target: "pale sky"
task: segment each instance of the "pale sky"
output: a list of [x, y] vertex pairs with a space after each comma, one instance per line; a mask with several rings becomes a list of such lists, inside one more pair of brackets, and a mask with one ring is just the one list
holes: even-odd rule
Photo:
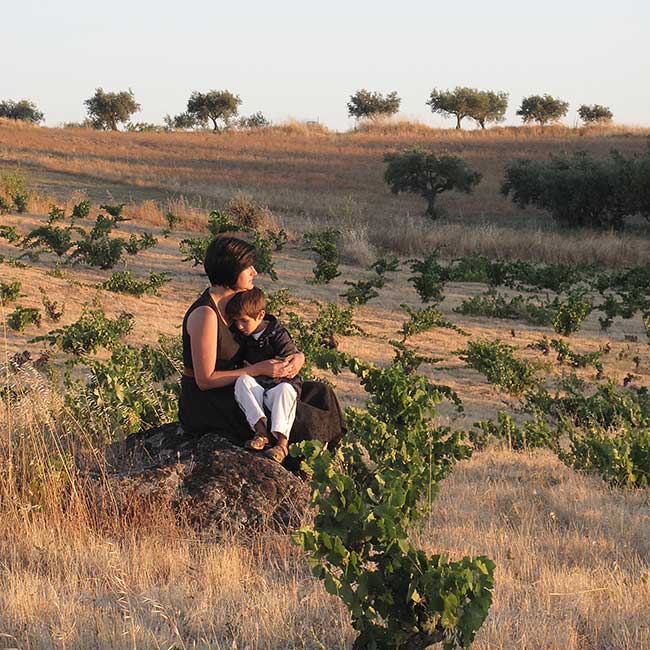
[[439, 126], [454, 127], [454, 120], [433, 116], [425, 104], [433, 87], [445, 89], [460, 85], [510, 92], [507, 123], [520, 123], [515, 114], [523, 95], [550, 93], [571, 103], [565, 123], [574, 124], [580, 103], [609, 105], [617, 123], [650, 126], [650, 3], [639, 0], [599, 1], [549, 0], [535, 4], [512, 0], [491, 2], [359, 1], [300, 2], [287, 0], [231, 2], [200, 0], [116, 0], [100, 3], [89, 0], [20, 0], [0, 0], [0, 99], [32, 99], [46, 115], [46, 124], [53, 127], [64, 121], [81, 121], [85, 116], [83, 102], [99, 85], [109, 92], [132, 88], [142, 108], [133, 121], [161, 122], [164, 115], [182, 112], [192, 90], [227, 89], [242, 96], [241, 115], [262, 111], [269, 119], [317, 119], [335, 130], [353, 126], [345, 107], [351, 93], [361, 88], [383, 92], [396, 90], [402, 99], [401, 115]]

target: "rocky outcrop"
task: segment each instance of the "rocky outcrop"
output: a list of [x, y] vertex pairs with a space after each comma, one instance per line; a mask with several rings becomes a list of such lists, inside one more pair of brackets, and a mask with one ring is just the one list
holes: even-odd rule
[[225, 528], [255, 528], [268, 525], [283, 529], [292, 528], [298, 525], [307, 507], [309, 495], [308, 484], [295, 474], [273, 461], [244, 450], [222, 437], [210, 434], [191, 439], [180, 432], [177, 422], [135, 434], [120, 443], [115, 443], [106, 450], [107, 472], [102, 474], [101, 484], [108, 485], [119, 507], [129, 508], [139, 501], [154, 500], [165, 500], [196, 528], [210, 535], [217, 535]]

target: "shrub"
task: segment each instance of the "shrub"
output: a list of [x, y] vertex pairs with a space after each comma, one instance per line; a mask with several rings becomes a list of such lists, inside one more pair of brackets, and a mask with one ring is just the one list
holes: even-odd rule
[[83, 262], [91, 266], [98, 267], [104, 270], [112, 268], [118, 263], [122, 256], [122, 253], [126, 243], [122, 238], [110, 238], [106, 235], [95, 237], [87, 234], [84, 238], [77, 242], [74, 250], [70, 256], [72, 262], [79, 261]]
[[537, 385], [535, 367], [530, 363], [517, 359], [513, 355], [514, 347], [504, 344], [498, 339], [494, 341], [478, 340], [469, 342], [467, 348], [459, 351], [458, 356], [474, 369], [485, 375], [489, 382], [497, 385], [503, 388], [512, 395], [520, 396], [530, 391]]
[[167, 223], [167, 227], [163, 231], [163, 236], [166, 237], [173, 231], [180, 222], [180, 217], [170, 211], [166, 213], [165, 218]]
[[273, 292], [269, 292], [266, 296], [266, 311], [271, 314], [277, 315], [281, 315], [285, 308], [297, 304], [287, 287]]
[[379, 257], [369, 268], [377, 273], [377, 275], [382, 276], [389, 272], [398, 272], [400, 267], [399, 259], [394, 255]]
[[138, 236], [134, 234], [131, 234], [129, 240], [124, 244], [124, 248], [128, 254], [135, 255], [144, 250], [151, 248], [157, 244], [157, 240], [151, 233], [145, 232]]
[[650, 171], [650, 151], [643, 156], [634, 155], [628, 158], [613, 150], [609, 159], [595, 160], [584, 152], [552, 157], [550, 161], [516, 160], [506, 164], [505, 178], [500, 191], [506, 196], [511, 195], [513, 202], [523, 208], [530, 205], [549, 212], [559, 224], [569, 226], [622, 229], [624, 225], [625, 217], [638, 213], [644, 216], [650, 215], [650, 205], [647, 201], [646, 184], [641, 180], [646, 170]]
[[72, 216], [74, 219], [87, 218], [90, 213], [91, 203], [87, 200], [83, 200], [74, 205], [72, 211]]
[[10, 283], [6, 283], [0, 280], [0, 301], [3, 303], [13, 302], [13, 301], [17, 300], [20, 295], [21, 288], [21, 284], [18, 280]]
[[48, 214], [48, 224], [50, 225], [56, 221], [65, 219], [65, 210], [56, 206], [57, 205], [51, 204]]
[[442, 398], [424, 376], [407, 371], [399, 361], [381, 369], [353, 358], [347, 358], [347, 366], [358, 376], [369, 395], [367, 410], [347, 409], [348, 440], [333, 454], [316, 442], [303, 442], [291, 452], [305, 455], [305, 467], [311, 475], [311, 501], [318, 508], [313, 527], [304, 527], [294, 535], [294, 541], [307, 552], [313, 574], [322, 580], [327, 591], [339, 597], [350, 611], [353, 627], [358, 634], [353, 647], [379, 650], [421, 648], [443, 641], [445, 648], [468, 647], [486, 616], [491, 602], [494, 564], [485, 557], [450, 562], [440, 554], [429, 557], [408, 542], [408, 531], [430, 504], [438, 482], [448, 474], [456, 461], [470, 454], [459, 435], [432, 424], [436, 405]]
[[493, 420], [485, 420], [474, 423], [473, 428], [469, 433], [469, 438], [477, 449], [485, 448], [489, 444], [494, 441], [506, 442], [511, 450], [523, 450], [537, 448], [547, 448], [557, 451], [559, 447], [558, 433], [551, 429], [540, 412], [535, 410], [533, 420], [525, 423], [523, 427], [519, 427], [508, 414], [502, 411], [498, 411], [496, 424]]
[[225, 211], [230, 219], [239, 229], [252, 230], [269, 229], [274, 225], [275, 217], [269, 208], [258, 203], [253, 198], [242, 193], [238, 192], [231, 198], [226, 207]]
[[555, 331], [560, 334], [567, 336], [579, 330], [584, 320], [592, 310], [592, 301], [581, 294], [576, 293], [569, 296], [565, 302], [561, 303], [553, 320], [553, 326]]
[[337, 229], [329, 228], [322, 231], [316, 232], [308, 232], [303, 235], [303, 250], [310, 250], [318, 255], [317, 263], [313, 270], [314, 278], [311, 282], [315, 284], [326, 284], [340, 275], [338, 268], [339, 259], [338, 240], [340, 233]]
[[261, 111], [259, 111], [249, 116], [243, 116], [237, 120], [237, 128], [246, 130], [247, 129], [262, 129], [271, 126], [271, 121], [266, 118]]
[[416, 148], [401, 153], [395, 152], [385, 154], [384, 160], [388, 165], [385, 171], [384, 179], [393, 194], [408, 192], [420, 195], [427, 201], [426, 215], [433, 219], [439, 215], [435, 205], [438, 195], [446, 191], [454, 190], [469, 194], [481, 179], [481, 174], [470, 170], [461, 157], [445, 154], [438, 156], [432, 152]]
[[411, 271], [415, 274], [408, 279], [413, 285], [417, 292], [423, 302], [428, 302], [432, 300], [438, 302], [442, 301], [444, 285], [448, 277], [447, 271], [438, 261], [438, 251], [436, 250], [423, 260], [408, 260]]
[[9, 213], [11, 210], [12, 205], [8, 202], [6, 198], [2, 196], [0, 196], [0, 215], [3, 214]]
[[551, 324], [559, 305], [557, 300], [551, 303], [540, 304], [536, 298], [525, 298], [521, 295], [515, 296], [509, 300], [503, 294], [499, 294], [494, 290], [490, 290], [485, 293], [463, 300], [460, 306], [456, 307], [453, 311], [467, 315], [507, 319], [520, 320], [529, 323], [542, 326]]
[[132, 346], [118, 345], [113, 350], [108, 361], [90, 361], [88, 367], [90, 374], [89, 381], [72, 380], [69, 376], [66, 381], [66, 405], [79, 421], [92, 423], [98, 410], [104, 415], [98, 433], [108, 442], [120, 439], [141, 429], [154, 427], [177, 419], [178, 383], [159, 383], [171, 373], [180, 374], [179, 359], [171, 359], [160, 344], [158, 349], [147, 346], [139, 349]]
[[49, 345], [58, 347], [64, 352], [79, 356], [96, 352], [99, 347], [105, 347], [111, 349], [118, 345], [122, 337], [129, 333], [133, 326], [133, 315], [127, 312], [122, 312], [114, 319], [108, 318], [101, 308], [91, 309], [85, 307], [78, 320], [71, 324], [58, 329], [52, 330], [46, 335], [34, 338], [33, 342], [46, 341]]
[[402, 324], [401, 332], [404, 340], [408, 337], [431, 329], [435, 327], [445, 328], [453, 330], [463, 335], [467, 336], [466, 332], [460, 328], [444, 318], [441, 312], [437, 310], [434, 306], [413, 310], [406, 303], [399, 306], [409, 315], [409, 320]]
[[30, 249], [42, 247], [54, 253], [60, 258], [67, 253], [73, 245], [72, 230], [68, 227], [63, 228], [56, 226], [48, 225], [35, 228], [26, 235], [21, 244], [23, 248]]
[[568, 427], [569, 450], [559, 455], [565, 463], [579, 471], [595, 472], [613, 486], [647, 488], [650, 484], [650, 425], [638, 427], [627, 425], [614, 432], [592, 424], [585, 431]]
[[375, 290], [384, 286], [384, 282], [380, 275], [367, 281], [361, 280], [356, 282], [344, 281], [344, 284], [349, 287], [344, 293], [339, 295], [346, 298], [347, 302], [351, 305], [365, 304], [370, 300], [380, 294]]
[[54, 322], [58, 322], [61, 318], [64, 312], [65, 307], [64, 303], [60, 305], [57, 301], [52, 301], [48, 296], [46, 291], [41, 287], [39, 288], [43, 305], [48, 318]]
[[263, 237], [259, 230], [255, 235], [254, 245], [256, 249], [255, 260], [255, 268], [258, 272], [267, 274], [273, 281], [277, 281], [278, 277], [274, 269], [273, 259], [273, 251], [275, 246], [274, 239], [267, 237]]
[[113, 273], [110, 279], [100, 284], [99, 288], [118, 293], [123, 293], [137, 296], [141, 296], [146, 294], [157, 295], [160, 288], [171, 280], [170, 273], [165, 272], [159, 273], [150, 272], [148, 280], [139, 281], [134, 279], [130, 271], [124, 269], [124, 271]]
[[40, 327], [41, 321], [41, 316], [39, 310], [36, 308], [25, 308], [21, 306], [16, 306], [15, 310], [7, 317], [7, 325], [12, 329], [18, 331], [22, 331], [29, 325], [34, 324]]
[[18, 242], [21, 238], [17, 231], [16, 231], [15, 227], [11, 226], [0, 225], [0, 238], [7, 240], [10, 243], [14, 243]]

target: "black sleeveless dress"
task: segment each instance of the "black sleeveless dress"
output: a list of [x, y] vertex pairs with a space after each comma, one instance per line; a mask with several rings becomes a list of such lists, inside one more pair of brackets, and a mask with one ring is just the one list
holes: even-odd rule
[[[253, 435], [243, 413], [234, 399], [234, 385], [206, 390], [200, 390], [194, 378], [184, 375], [181, 380], [181, 388], [179, 402], [179, 419], [186, 435], [193, 436], [214, 433], [224, 437], [237, 444], [242, 444]], [[296, 418], [290, 434], [290, 443], [306, 440], [319, 440], [331, 447], [339, 443], [345, 431], [344, 419], [337, 397], [331, 388], [322, 383], [314, 381], [304, 381], [300, 398], [296, 411]], [[217, 317], [218, 327], [226, 327], [207, 289], [190, 307], [184, 317], [182, 329], [183, 351], [184, 365], [192, 369], [190, 336], [187, 331], [187, 320], [192, 311], [200, 306], [207, 306], [214, 310]], [[233, 367], [229, 359], [220, 359], [217, 353], [217, 370], [225, 370]]]

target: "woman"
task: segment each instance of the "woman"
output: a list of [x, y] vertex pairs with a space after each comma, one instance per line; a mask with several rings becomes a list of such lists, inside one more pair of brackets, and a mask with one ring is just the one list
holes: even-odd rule
[[[189, 435], [216, 433], [240, 444], [250, 436], [250, 429], [241, 410], [235, 401], [233, 387], [240, 375], [279, 377], [294, 377], [304, 365], [304, 354], [298, 353], [284, 359], [267, 360], [242, 368], [234, 368], [233, 360], [239, 348], [230, 330], [225, 307], [236, 292], [252, 289], [257, 272], [254, 267], [255, 249], [251, 244], [234, 237], [219, 237], [209, 245], [205, 255], [204, 267], [211, 284], [189, 308], [184, 318], [182, 331], [184, 367], [179, 404], [179, 418], [184, 431]], [[305, 381], [290, 438], [291, 442], [307, 439], [318, 439], [324, 442], [337, 444], [344, 431], [342, 414], [334, 392], [322, 383]]]

